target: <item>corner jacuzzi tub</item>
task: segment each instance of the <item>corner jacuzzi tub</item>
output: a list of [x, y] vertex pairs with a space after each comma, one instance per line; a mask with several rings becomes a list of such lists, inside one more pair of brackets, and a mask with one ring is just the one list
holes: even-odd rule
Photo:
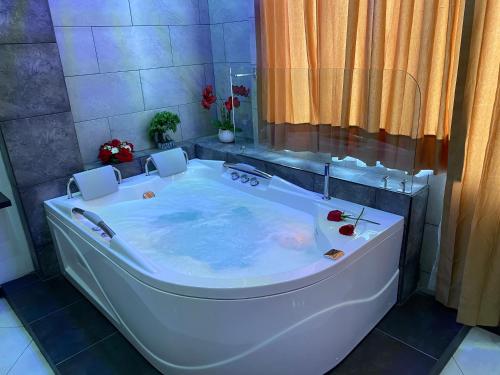
[[[258, 185], [233, 180], [230, 171], [219, 161], [190, 160], [187, 172], [165, 178], [141, 175], [124, 180], [117, 193], [86, 202], [78, 194], [69, 200], [66, 196], [46, 201], [46, 212], [63, 272], [116, 326], [141, 353], [162, 373], [173, 374], [321, 374], [337, 365], [361, 340], [396, 302], [398, 282], [398, 264], [404, 221], [398, 216], [368, 208], [363, 217], [381, 225], [360, 222], [353, 237], [338, 234], [339, 223], [326, 221], [327, 212], [339, 209], [356, 216], [363, 207], [337, 198], [325, 202], [320, 195], [304, 190], [277, 177], [269, 179], [257, 177]], [[116, 235], [111, 238], [76, 211], [74, 207], [97, 214]], [[332, 248], [341, 250], [346, 254], [335, 261], [323, 254]], [[143, 199], [144, 192], [155, 192], [156, 198]]]

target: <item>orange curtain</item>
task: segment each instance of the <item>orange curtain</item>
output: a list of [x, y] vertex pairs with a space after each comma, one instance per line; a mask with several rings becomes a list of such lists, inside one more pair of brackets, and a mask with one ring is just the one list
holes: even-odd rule
[[261, 118], [266, 126], [266, 139], [276, 148], [330, 152], [336, 156], [353, 155], [371, 163], [380, 160], [388, 166], [409, 170], [425, 168], [440, 169], [446, 167], [447, 145], [452, 111], [463, 11], [463, 0], [357, 0], [261, 0], [259, 14], [260, 23], [259, 58]]
[[476, 0], [463, 102], [454, 118], [450, 144], [450, 162], [447, 179], [441, 236], [440, 256], [437, 281], [436, 296], [438, 300], [449, 306], [458, 308], [458, 320], [464, 324], [498, 326], [500, 322], [500, 0]]

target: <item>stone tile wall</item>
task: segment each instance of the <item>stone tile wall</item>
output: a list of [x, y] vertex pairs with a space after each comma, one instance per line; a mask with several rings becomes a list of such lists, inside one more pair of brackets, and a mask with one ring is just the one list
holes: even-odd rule
[[[215, 111], [207, 112], [200, 107], [201, 91], [206, 84], [214, 81], [209, 9], [208, 0], [78, 0], [49, 0], [55, 31], [82, 158], [85, 164], [96, 161], [99, 145], [114, 137], [134, 143], [137, 151], [153, 148], [153, 144], [147, 135], [147, 128], [155, 113], [166, 110], [179, 114], [181, 123], [175, 136], [176, 142], [215, 133], [216, 129], [211, 124]], [[229, 4], [234, 2], [225, 1], [220, 3]]]
[[50, 276], [58, 271], [57, 261], [46, 222], [43, 207], [43, 201], [64, 194], [66, 182], [71, 175], [83, 168], [64, 78], [47, 0], [1, 0], [0, 5], [0, 148], [9, 167], [16, 190], [16, 195], [19, 199], [24, 212], [24, 221], [31, 236], [31, 242], [38, 268], [43, 276]]

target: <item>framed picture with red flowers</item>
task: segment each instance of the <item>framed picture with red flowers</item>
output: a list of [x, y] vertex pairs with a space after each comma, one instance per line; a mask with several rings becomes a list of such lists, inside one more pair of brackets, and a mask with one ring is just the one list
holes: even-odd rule
[[115, 164], [132, 161], [133, 157], [134, 146], [132, 143], [125, 141], [121, 141], [117, 139], [114, 139], [108, 142], [107, 142], [100, 146], [98, 157], [100, 161], [104, 164]]

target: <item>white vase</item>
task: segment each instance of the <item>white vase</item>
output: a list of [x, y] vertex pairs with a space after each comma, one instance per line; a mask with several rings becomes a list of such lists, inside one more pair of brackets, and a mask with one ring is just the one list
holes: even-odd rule
[[225, 143], [230, 143], [234, 142], [234, 132], [230, 130], [225, 130], [219, 129], [218, 136], [220, 142]]

